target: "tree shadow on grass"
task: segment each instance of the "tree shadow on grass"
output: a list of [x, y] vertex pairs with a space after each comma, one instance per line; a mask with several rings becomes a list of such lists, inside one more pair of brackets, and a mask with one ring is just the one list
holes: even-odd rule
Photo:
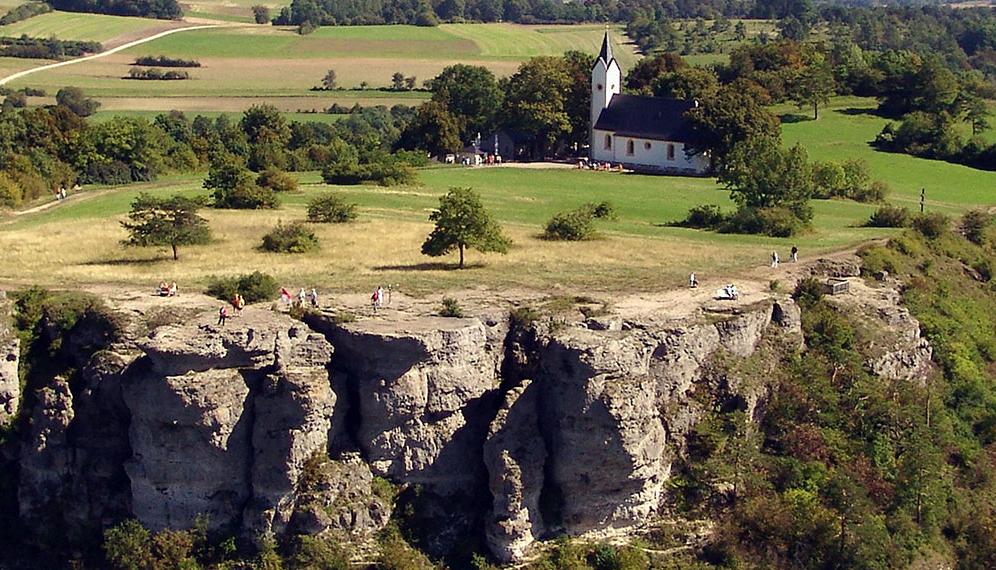
[[793, 113], [785, 113], [780, 115], [779, 114], [779, 119], [782, 124], [787, 124], [805, 122], [814, 120], [811, 116]]
[[87, 266], [141, 266], [152, 265], [167, 261], [172, 261], [172, 257], [157, 257], [155, 258], [129, 259], [101, 259], [82, 262], [80, 265]]
[[887, 116], [879, 112], [877, 108], [857, 107], [848, 107], [850, 108], [838, 109], [835, 111], [848, 116], [856, 116], [865, 115], [884, 118], [888, 118]]
[[[386, 265], [372, 268], [379, 271], [444, 271], [459, 270], [459, 264], [455, 262], [451, 263], [447, 262], [425, 262], [416, 264], [400, 265]], [[486, 265], [482, 262], [475, 262], [473, 263], [465, 263], [464, 269], [473, 269], [482, 268]]]

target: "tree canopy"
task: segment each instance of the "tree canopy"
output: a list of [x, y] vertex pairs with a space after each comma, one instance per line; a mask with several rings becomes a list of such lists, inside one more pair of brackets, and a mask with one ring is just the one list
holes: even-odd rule
[[210, 231], [207, 220], [198, 215], [198, 210], [205, 205], [202, 200], [177, 195], [167, 198], [159, 198], [143, 192], [132, 203], [128, 221], [121, 222], [123, 227], [129, 232], [130, 236], [124, 243], [130, 246], [168, 246], [172, 249], [173, 259], [178, 259], [178, 247], [184, 245], [204, 244], [210, 241]]
[[444, 255], [456, 249], [459, 251], [459, 268], [465, 267], [465, 249], [469, 247], [484, 252], [507, 253], [512, 241], [504, 235], [500, 226], [485, 209], [478, 194], [470, 188], [451, 188], [440, 200], [439, 208], [430, 215], [429, 220], [435, 223], [435, 227], [422, 245], [422, 254], [435, 257]]

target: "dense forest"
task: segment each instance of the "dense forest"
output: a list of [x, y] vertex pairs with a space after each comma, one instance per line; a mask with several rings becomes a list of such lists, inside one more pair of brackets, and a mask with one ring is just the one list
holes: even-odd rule
[[81, 12], [128, 16], [136, 16], [163, 19], [176, 19], [182, 17], [182, 10], [176, 0], [49, 0], [48, 2], [54, 9], [73, 12]]

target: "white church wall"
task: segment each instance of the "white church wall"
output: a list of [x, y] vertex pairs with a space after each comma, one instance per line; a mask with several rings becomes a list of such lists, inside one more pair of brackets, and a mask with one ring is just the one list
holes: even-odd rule
[[[687, 171], [702, 174], [708, 170], [708, 159], [703, 155], [686, 156], [683, 143], [619, 136], [607, 131], [593, 130], [592, 156], [594, 161], [620, 163], [633, 167], [648, 167], [653, 169]], [[673, 158], [668, 158], [668, 145], [674, 145]], [[605, 139], [608, 135], [611, 140], [611, 148], [605, 148]], [[632, 153], [629, 152], [629, 142], [632, 142]]]

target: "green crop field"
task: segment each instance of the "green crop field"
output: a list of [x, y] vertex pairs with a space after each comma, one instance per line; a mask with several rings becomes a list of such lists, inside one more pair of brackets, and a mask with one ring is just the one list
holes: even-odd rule
[[[142, 118], [150, 121], [163, 112], [152, 110], [102, 110], [93, 115], [92, 120], [98, 122], [103, 122], [117, 116], [123, 117]], [[312, 113], [286, 112], [283, 116], [289, 121], [327, 123], [332, 123], [343, 119], [349, 115], [341, 114]], [[226, 115], [236, 122], [241, 119], [243, 113], [232, 111], [206, 111], [186, 113], [189, 119], [199, 115], [205, 116], [213, 119], [221, 115]]]
[[[340, 91], [327, 93], [310, 91], [329, 69], [335, 69], [342, 87], [353, 88], [365, 83], [372, 87], [386, 87], [395, 71], [416, 78], [419, 83], [438, 74], [447, 65], [459, 62], [487, 66], [500, 76], [513, 74], [521, 61], [536, 55], [555, 55], [572, 48], [596, 52], [604, 28], [600, 26], [525, 26], [509, 24], [460, 24], [435, 27], [390, 26], [325, 27], [303, 37], [290, 28], [267, 26], [232, 26], [174, 34], [104, 58], [42, 72], [12, 83], [16, 87], [28, 85], [54, 91], [65, 85], [78, 85], [110, 106], [123, 108], [112, 99], [125, 98], [137, 105], [134, 110], [168, 110], [170, 103], [160, 100], [167, 97], [212, 98], [215, 111], [233, 110], [226, 97], [307, 97], [313, 101], [299, 104], [288, 100], [279, 106], [287, 110], [324, 108], [334, 102], [348, 105], [373, 98], [391, 99], [386, 104], [424, 99], [424, 93], [388, 93], [373, 91]], [[164, 55], [199, 60], [203, 67], [189, 70], [192, 79], [184, 81], [137, 81], [124, 79], [135, 57], [144, 55]], [[625, 66], [637, 59], [630, 46], [618, 43], [615, 50]], [[617, 42], [623, 38], [621, 31], [615, 35]]]
[[163, 26], [164, 22], [150, 19], [64, 12], [53, 12], [43, 14], [15, 23], [0, 27], [0, 36], [16, 36], [27, 35], [33, 37], [48, 38], [53, 37], [65, 40], [73, 40], [105, 42], [114, 38]]

